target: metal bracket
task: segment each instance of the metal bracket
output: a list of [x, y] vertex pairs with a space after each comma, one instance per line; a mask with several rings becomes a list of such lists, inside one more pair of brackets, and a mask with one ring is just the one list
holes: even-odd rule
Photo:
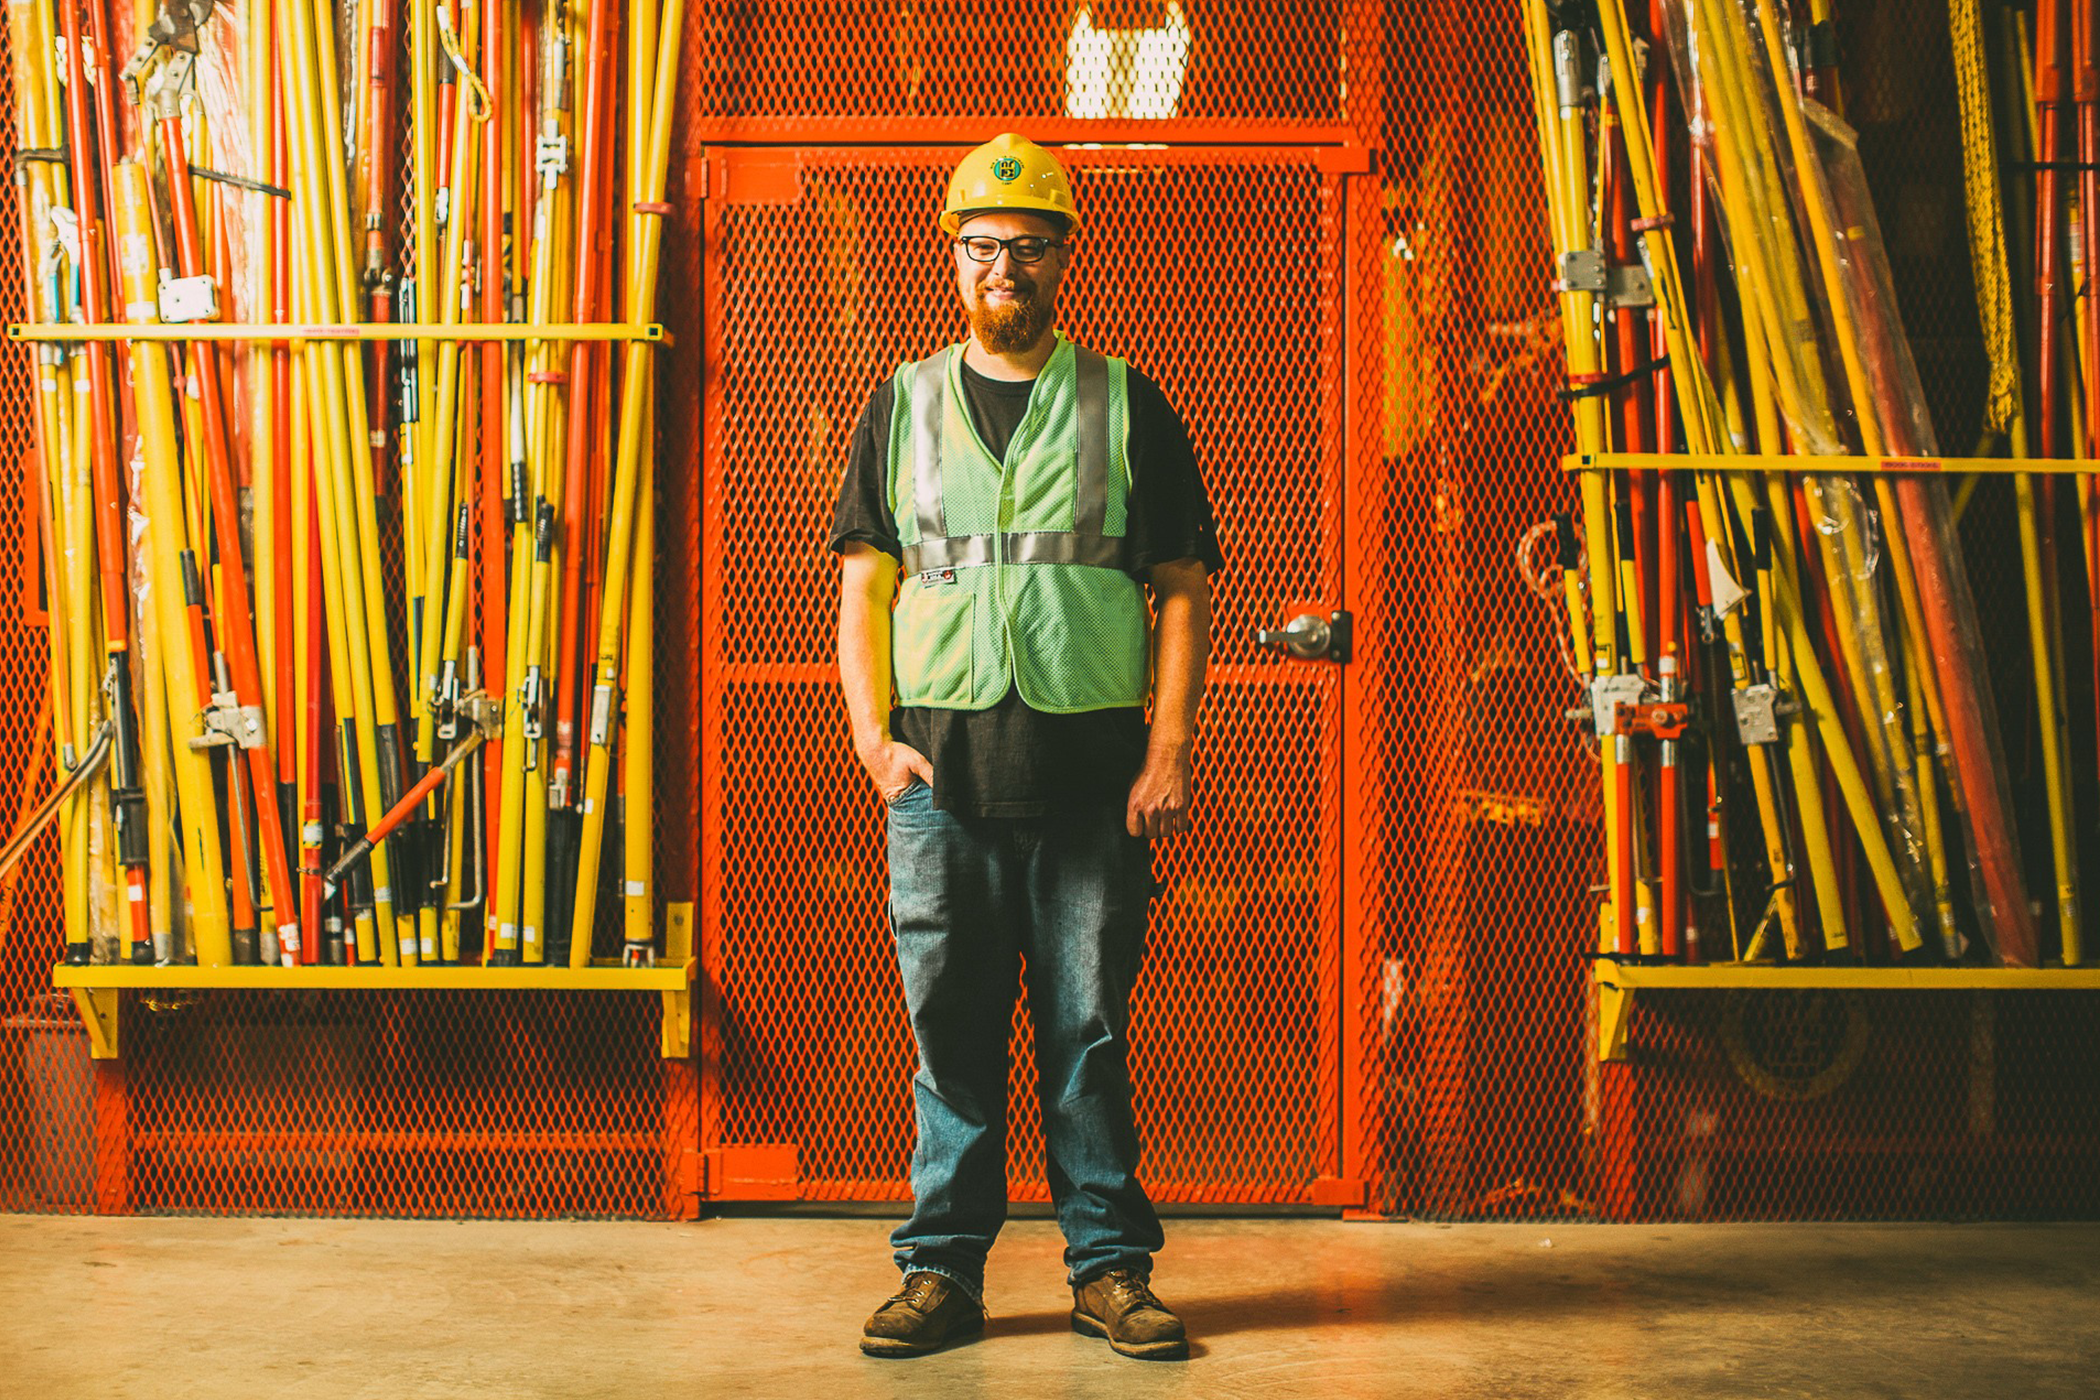
[[[660, 1049], [662, 1058], [685, 1059], [692, 1055], [692, 983], [689, 977], [678, 990], [664, 990]], [[694, 953], [694, 905], [690, 902], [672, 902], [665, 906], [664, 960], [665, 964], [690, 966]]]
[[1594, 250], [1573, 250], [1562, 255], [1560, 260], [1558, 289], [1576, 292], [1605, 293], [1610, 285], [1606, 262], [1602, 252]]
[[448, 660], [443, 664], [441, 676], [431, 695], [429, 706], [433, 718], [435, 737], [450, 742], [458, 737], [459, 718], [458, 711], [461, 695], [458, 668], [455, 662]]
[[210, 703], [200, 715], [203, 732], [188, 739], [188, 746], [195, 751], [224, 745], [250, 749], [261, 746], [266, 741], [265, 714], [260, 706], [240, 707], [236, 694], [227, 691], [213, 692]]
[[1627, 1039], [1632, 1017], [1635, 993], [1633, 988], [1599, 980], [1595, 983], [1597, 998], [1596, 1052], [1598, 1060], [1608, 1062], [1623, 1062], [1628, 1059]]
[[569, 143], [565, 136], [557, 134], [552, 136], [542, 135], [535, 144], [535, 171], [550, 184], [569, 171], [570, 165]]
[[1608, 307], [1624, 309], [1654, 307], [1655, 299], [1651, 280], [1645, 268], [1638, 265], [1620, 265], [1609, 268], [1603, 293], [1604, 300]]
[[1633, 707], [1642, 703], [1647, 693], [1646, 681], [1638, 674], [1614, 674], [1595, 678], [1591, 684], [1591, 703], [1590, 720], [1597, 736], [1610, 736], [1621, 732], [1618, 716], [1621, 707]]
[[536, 670], [527, 673], [519, 687], [519, 698], [522, 737], [528, 741], [538, 741], [543, 737], [544, 723], [541, 701], [541, 678]]
[[499, 738], [503, 732], [504, 705], [500, 698], [490, 695], [485, 689], [475, 689], [460, 695], [454, 707], [455, 717], [482, 733], [487, 739]]
[[1800, 712], [1801, 704], [1769, 683], [1732, 691], [1733, 713], [1739, 742], [1747, 746], [1775, 743], [1781, 738], [1781, 722]]
[[119, 76], [131, 93], [134, 106], [140, 103], [138, 80], [148, 64], [164, 49], [173, 50], [169, 61], [149, 85], [149, 92], [163, 108], [162, 115], [174, 115], [175, 99], [166, 99], [164, 93], [178, 90], [188, 82], [195, 56], [199, 51], [198, 33], [213, 13], [215, 0], [163, 0], [153, 19], [146, 26], [136, 49]]
[[1629, 705], [1621, 705], [1617, 708], [1615, 733], [1635, 735], [1663, 740], [1677, 740], [1684, 736], [1691, 724], [1690, 705], [1684, 702], [1642, 702]]
[[158, 317], [165, 324], [185, 324], [218, 320], [221, 313], [217, 286], [213, 278], [207, 274], [180, 278], [173, 276], [169, 270], [163, 267], [158, 290]]
[[119, 1009], [121, 990], [113, 987], [73, 987], [71, 991], [89, 1037], [91, 1059], [112, 1060], [119, 1058]]

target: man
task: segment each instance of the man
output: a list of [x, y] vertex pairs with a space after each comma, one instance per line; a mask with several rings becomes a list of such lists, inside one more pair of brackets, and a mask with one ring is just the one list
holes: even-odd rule
[[875, 392], [856, 429], [831, 541], [842, 558], [838, 661], [857, 754], [888, 806], [891, 918], [917, 1052], [913, 1215], [891, 1238], [905, 1287], [866, 1322], [861, 1349], [874, 1356], [917, 1356], [983, 1330], [983, 1263], [1006, 1214], [1007, 1041], [1023, 964], [1033, 1018], [1050, 1181], [1074, 1297], [1072, 1326], [1135, 1358], [1186, 1357], [1184, 1327], [1148, 1288], [1161, 1225], [1140, 1183], [1126, 1039], [1152, 890], [1149, 840], [1190, 829], [1193, 736], [1208, 654], [1210, 573], [1221, 565], [1211, 513], [1185, 429], [1156, 386], [1122, 362], [1077, 347], [1055, 329], [1058, 290], [1078, 222], [1065, 172], [1045, 150], [1009, 133], [968, 154], [953, 174], [941, 219], [971, 337], [899, 372]]

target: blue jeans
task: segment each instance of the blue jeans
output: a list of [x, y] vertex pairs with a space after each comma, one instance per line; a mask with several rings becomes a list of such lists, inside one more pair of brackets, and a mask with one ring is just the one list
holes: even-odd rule
[[1127, 1061], [1129, 1003], [1142, 960], [1152, 885], [1149, 844], [1126, 833], [1121, 802], [1102, 803], [1035, 819], [966, 818], [937, 809], [927, 786], [915, 782], [889, 809], [890, 916], [920, 1065], [914, 1079], [917, 1137], [912, 1163], [914, 1214], [891, 1236], [901, 1270], [943, 1273], [981, 1298], [985, 1258], [1007, 1213], [1006, 1152], [1010, 1030], [1018, 983], [1025, 977], [1032, 1014], [1050, 1190], [1066, 1243], [1065, 1262], [1074, 1284], [1125, 1266], [1146, 1273], [1163, 1237], [1157, 1215], [1136, 1177], [1140, 1152]]

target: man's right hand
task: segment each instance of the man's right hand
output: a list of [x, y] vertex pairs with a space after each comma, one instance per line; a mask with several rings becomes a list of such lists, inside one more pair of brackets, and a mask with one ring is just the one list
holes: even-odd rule
[[931, 787], [933, 783], [933, 767], [925, 756], [909, 745], [891, 739], [882, 739], [866, 745], [856, 744], [857, 755], [886, 803], [892, 803], [906, 791], [915, 777]]

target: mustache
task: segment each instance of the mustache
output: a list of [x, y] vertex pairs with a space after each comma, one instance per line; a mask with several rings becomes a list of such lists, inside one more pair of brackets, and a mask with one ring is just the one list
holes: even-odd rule
[[993, 278], [986, 281], [982, 287], [982, 292], [1005, 291], [1010, 293], [1020, 300], [1033, 300], [1039, 292], [1034, 283], [1001, 278]]

